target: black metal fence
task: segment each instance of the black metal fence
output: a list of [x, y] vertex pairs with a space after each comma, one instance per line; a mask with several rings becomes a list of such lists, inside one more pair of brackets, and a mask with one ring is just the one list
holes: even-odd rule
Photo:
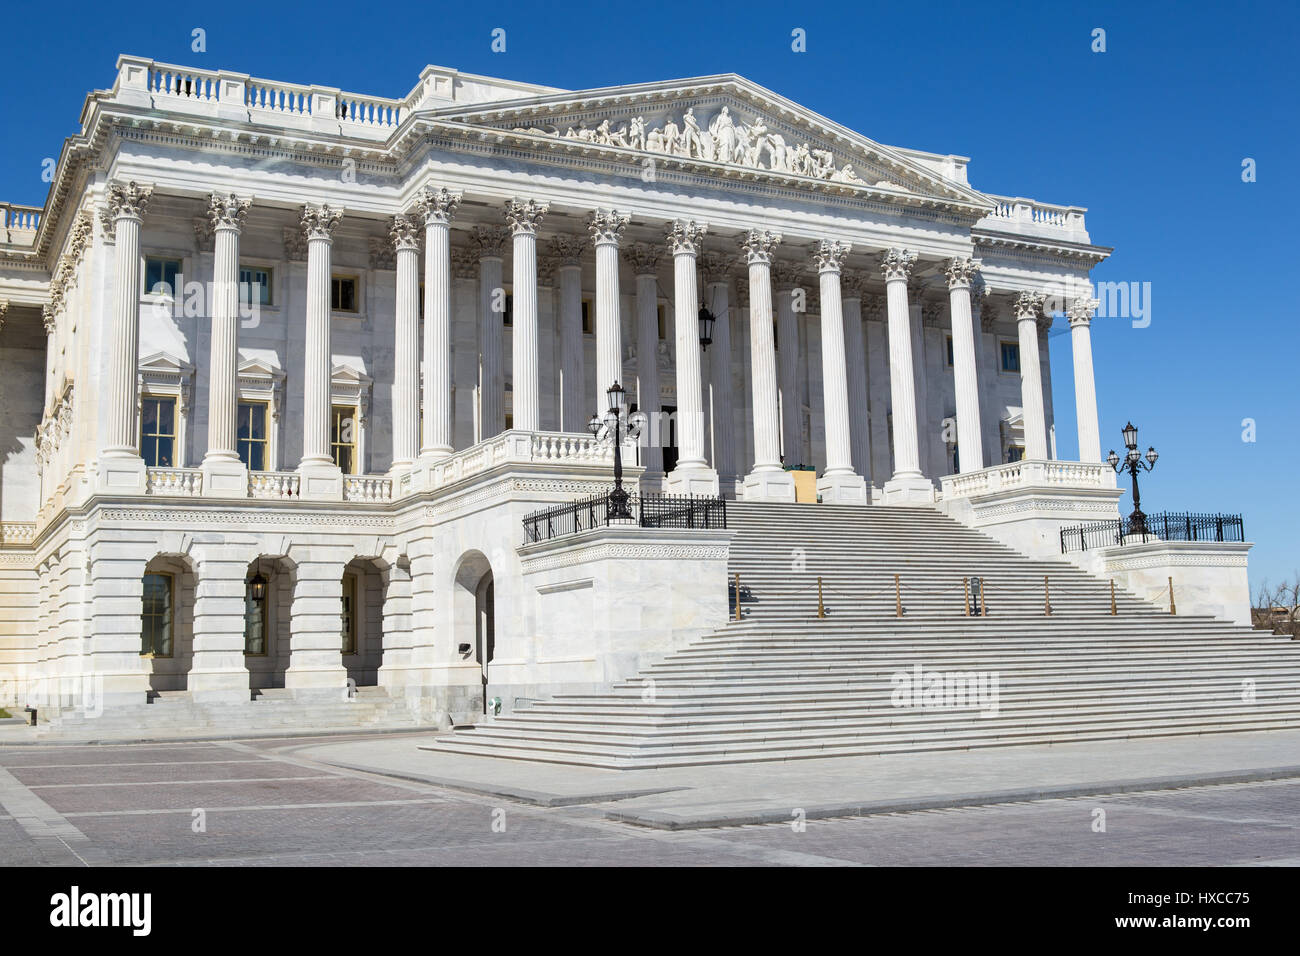
[[558, 536], [574, 534], [609, 525], [625, 525], [649, 528], [726, 529], [726, 502], [724, 498], [703, 496], [677, 496], [661, 494], [629, 494], [627, 504], [630, 519], [611, 518], [611, 491], [595, 495], [532, 513], [523, 519], [526, 543], [544, 541]]
[[1220, 541], [1241, 542], [1245, 540], [1243, 515], [1175, 513], [1160, 513], [1145, 516], [1145, 531], [1134, 531], [1129, 518], [1095, 522], [1060, 530], [1061, 553], [1085, 550], [1136, 541]]

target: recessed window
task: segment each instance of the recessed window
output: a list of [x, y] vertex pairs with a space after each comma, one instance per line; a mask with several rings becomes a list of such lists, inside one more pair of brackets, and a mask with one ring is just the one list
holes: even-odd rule
[[657, 307], [657, 330], [658, 340], [667, 340], [668, 318], [667, 305], [664, 303], [659, 303]]
[[351, 406], [331, 406], [331, 451], [334, 462], [344, 474], [356, 474], [356, 408]]
[[357, 623], [356, 619], [357, 605], [357, 576], [352, 574], [344, 574], [342, 584], [342, 627], [341, 632], [342, 654], [347, 655], [353, 655], [357, 653]]
[[953, 340], [951, 334], [946, 337], [946, 363], [948, 367], [954, 367], [954, 353]]
[[1006, 460], [1009, 463], [1021, 461], [1025, 456], [1025, 450], [1023, 446], [1015, 445], [1009, 445], [1007, 449]]
[[505, 295], [503, 319], [503, 323], [505, 327], [513, 327], [513, 295], [508, 292]]
[[173, 643], [173, 575], [153, 573], [143, 576], [141, 656], [171, 658]]
[[267, 599], [265, 595], [260, 601], [253, 598], [253, 584], [251, 579], [246, 582], [245, 607], [245, 656], [268, 656], [268, 616], [266, 612]]
[[593, 330], [594, 312], [592, 301], [584, 298], [581, 302], [581, 310], [582, 330], [584, 334], [592, 334]]
[[173, 467], [175, 462], [174, 454], [176, 438], [175, 397], [154, 397], [144, 396], [141, 401], [141, 454], [148, 467]]
[[1004, 372], [1020, 372], [1020, 353], [1018, 344], [1011, 342], [1002, 342], [1000, 346], [1001, 362], [1001, 370]]
[[354, 313], [358, 311], [358, 281], [357, 277], [339, 276], [332, 276], [331, 285], [331, 310], [336, 311]]
[[239, 272], [239, 293], [241, 302], [246, 308], [254, 303], [268, 307], [271, 303], [271, 292], [272, 270], [268, 268], [248, 266], [241, 266]]
[[145, 257], [145, 290], [147, 294], [174, 296], [176, 291], [178, 277], [181, 273], [183, 268], [182, 261], [178, 259], [155, 257]]
[[237, 440], [239, 458], [250, 471], [266, 471], [268, 457], [267, 418], [267, 407], [266, 403], [240, 402], [237, 411]]

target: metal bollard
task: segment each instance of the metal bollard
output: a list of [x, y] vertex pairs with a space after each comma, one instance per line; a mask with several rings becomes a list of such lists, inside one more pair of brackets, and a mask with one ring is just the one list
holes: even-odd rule
[[894, 579], [896, 594], [896, 617], [901, 618], [903, 615], [901, 600], [901, 595], [900, 578], [898, 574], [894, 574]]
[[968, 617], [970, 616], [970, 586], [968, 577], [964, 577], [963, 580], [964, 596], [964, 600], [963, 604], [964, 608], [964, 615]]
[[740, 590], [740, 576], [737, 571], [734, 576], [735, 580], [735, 619], [737, 622], [741, 621]]
[[1168, 579], [1170, 606], [1170, 611], [1171, 615], [1176, 615], [1176, 608], [1174, 596], [1174, 588], [1171, 575]]
[[987, 610], [985, 601], [984, 578], [981, 576], [979, 583], [980, 602], [981, 612], [981, 617], [987, 617]]
[[1115, 586], [1112, 578], [1110, 581], [1110, 612], [1113, 617], [1117, 614], [1117, 610], [1115, 594]]
[[1049, 580], [1049, 576], [1045, 575], [1044, 578], [1044, 602], [1045, 616], [1051, 616]]

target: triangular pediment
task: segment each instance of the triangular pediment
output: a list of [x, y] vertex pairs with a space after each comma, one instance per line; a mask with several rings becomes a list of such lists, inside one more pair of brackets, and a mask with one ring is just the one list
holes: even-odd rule
[[263, 355], [257, 354], [241, 360], [238, 367], [238, 373], [241, 378], [252, 379], [264, 379], [272, 381], [282, 381], [287, 374], [272, 361]]
[[484, 129], [524, 144], [579, 153], [654, 159], [671, 167], [696, 168], [728, 179], [768, 179], [845, 192], [877, 193], [910, 204], [954, 204], [990, 208], [991, 202], [963, 183], [945, 178], [899, 151], [883, 145], [736, 75], [712, 77], [535, 96], [473, 109], [452, 108], [435, 111], [439, 120]]
[[138, 364], [138, 373], [149, 374], [156, 376], [170, 376], [187, 377], [192, 376], [195, 370], [194, 366], [183, 359], [167, 351], [158, 351], [141, 358]]

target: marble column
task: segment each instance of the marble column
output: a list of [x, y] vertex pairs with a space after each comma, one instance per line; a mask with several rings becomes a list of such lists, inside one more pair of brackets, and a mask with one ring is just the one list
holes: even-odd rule
[[[414, 466], [419, 450], [419, 342], [419, 227], [414, 217], [399, 213], [390, 223], [389, 234], [395, 250], [395, 309], [394, 380], [392, 392], [392, 420], [393, 454], [391, 469], [393, 474], [404, 473]], [[429, 307], [428, 297], [432, 290], [426, 290], [426, 311]]]
[[742, 492], [744, 500], [793, 502], [795, 498], [794, 476], [783, 469], [781, 462], [781, 422], [773, 323], [771, 268], [774, 250], [781, 241], [781, 235], [753, 228], [741, 237], [741, 244], [748, 270], [750, 354], [754, 440], [754, 467], [745, 477]]
[[619, 242], [630, 218], [613, 210], [598, 210], [589, 217], [588, 226], [595, 250], [596, 266], [596, 350], [597, 366], [595, 408], [599, 414], [607, 410], [607, 389], [622, 377], [622, 350], [619, 281]]
[[330, 447], [332, 380], [331, 317], [331, 269], [332, 235], [343, 215], [342, 209], [320, 206], [304, 205], [300, 214], [300, 224], [308, 249], [305, 338], [303, 434], [303, 455], [300, 461], [300, 498], [309, 499], [340, 500], [343, 493], [342, 473], [333, 460]]
[[844, 320], [840, 279], [843, 260], [851, 249], [850, 244], [832, 240], [820, 240], [814, 248], [813, 257], [819, 280], [820, 322], [822, 358], [823, 402], [827, 466], [817, 482], [818, 494], [825, 503], [867, 504], [866, 482], [853, 468]]
[[505, 297], [503, 282], [503, 252], [508, 233], [504, 227], [479, 226], [474, 233], [480, 264], [479, 348], [480, 360], [479, 391], [479, 441], [485, 441], [500, 433], [505, 427], [504, 409], [503, 332]]
[[425, 279], [423, 373], [423, 406], [419, 455], [423, 463], [432, 464], [452, 454], [454, 447], [451, 298], [450, 222], [462, 198], [462, 193], [425, 186], [416, 197], [412, 217], [416, 223], [423, 222], [425, 233]]
[[666, 490], [672, 494], [716, 496], [719, 492], [718, 474], [705, 461], [703, 443], [703, 405], [701, 356], [699, 339], [697, 257], [707, 227], [692, 220], [675, 220], [669, 224], [667, 231], [668, 245], [673, 255], [675, 308], [674, 312], [677, 384], [677, 431], [679, 443], [679, 457], [676, 467], [666, 480]]
[[869, 375], [863, 323], [862, 306], [864, 283], [862, 275], [841, 274], [841, 280], [848, 397], [852, 425], [851, 430], [852, 461], [854, 470], [864, 478], [869, 487], [872, 483], [872, 465], [869, 402]]
[[1075, 299], [1066, 312], [1071, 332], [1079, 456], [1080, 462], [1093, 463], [1101, 461], [1099, 428], [1095, 382], [1090, 334], [1090, 325], [1093, 313], [1099, 304], [1098, 300], [1086, 295]]
[[968, 258], [952, 258], [945, 269], [948, 282], [953, 351], [953, 360], [959, 472], [963, 473], [980, 470], [984, 467], [974, 322], [971, 305], [971, 284], [980, 267], [979, 261]]
[[560, 296], [560, 354], [559, 367], [561, 410], [561, 430], [567, 433], [586, 433], [587, 422], [596, 409], [588, 407], [585, 392], [585, 366], [581, 307], [581, 258], [586, 242], [585, 237], [561, 235], [551, 239], [553, 253], [559, 262], [557, 268]]
[[737, 471], [735, 449], [734, 406], [732, 391], [732, 354], [731, 350], [729, 284], [732, 265], [730, 258], [715, 252], [705, 254], [700, 261], [707, 293], [708, 307], [715, 317], [711, 344], [707, 350], [710, 363], [709, 388], [709, 416], [713, 466], [718, 474], [722, 489], [728, 497], [734, 496]]
[[[799, 386], [799, 323], [795, 308], [797, 293], [801, 298], [806, 296], [806, 290], [796, 290], [799, 285], [801, 265], [786, 261], [773, 261], [771, 269], [776, 293], [776, 339], [780, 403], [781, 443], [784, 464], [790, 466], [803, 465], [802, 398]], [[799, 311], [806, 311], [806, 303], [801, 302]]]
[[908, 280], [916, 261], [916, 254], [907, 250], [891, 249], [882, 255], [881, 266], [886, 285], [890, 370], [890, 385], [893, 427], [894, 474], [884, 486], [883, 492], [885, 504], [907, 504], [932, 503], [934, 496], [934, 486], [921, 472], [919, 461], [919, 434], [917, 416], [912, 327], [908, 298]]
[[1046, 425], [1038, 335], [1038, 323], [1045, 298], [1044, 294], [1021, 291], [1014, 301], [1013, 308], [1017, 323], [1020, 359], [1022, 394], [1022, 409], [1026, 460], [1046, 460], [1048, 456]]
[[112, 318], [107, 337], [109, 354], [108, 372], [102, 393], [106, 412], [102, 425], [102, 443], [99, 450], [98, 485], [101, 491], [142, 494], [146, 491], [146, 468], [138, 448], [137, 409], [140, 276], [140, 234], [143, 215], [152, 194], [152, 187], [134, 183], [109, 183], [106, 197], [107, 217], [111, 219], [115, 244]]
[[514, 429], [537, 431], [540, 427], [539, 345], [536, 230], [550, 205], [532, 200], [514, 199], [507, 203], [505, 214], [513, 235], [512, 277], [513, 295], [512, 384]]
[[638, 243], [626, 249], [624, 255], [633, 270], [636, 294], [637, 364], [637, 386], [636, 390], [638, 410], [648, 415], [646, 429], [640, 440], [641, 463], [645, 470], [641, 479], [641, 487], [648, 492], [660, 492], [663, 486], [663, 467], [662, 444], [668, 433], [668, 428], [661, 420], [661, 399], [658, 360], [658, 265], [662, 251], [657, 245]]
[[237, 443], [239, 290], [239, 239], [250, 201], [212, 193], [207, 210], [208, 229], [214, 238], [214, 261], [209, 310], [211, 323], [207, 450], [202, 462], [202, 492], [204, 496], [243, 498], [247, 496], [248, 470], [238, 456]]

